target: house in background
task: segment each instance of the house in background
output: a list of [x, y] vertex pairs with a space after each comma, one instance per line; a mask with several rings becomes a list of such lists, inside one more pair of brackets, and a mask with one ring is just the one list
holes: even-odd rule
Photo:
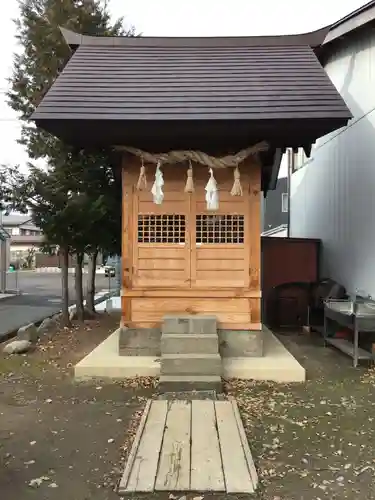
[[307, 160], [302, 151], [297, 154], [295, 164], [296, 170], [291, 179], [291, 236], [322, 239], [321, 275], [326, 275], [343, 284], [349, 292], [375, 296], [375, 19], [375, 1], [372, 1], [333, 25], [325, 39], [319, 57], [328, 75], [344, 99], [353, 116], [348, 125], [318, 140], [312, 150], [311, 158]]
[[3, 227], [10, 236], [10, 258], [11, 262], [21, 262], [27, 257], [31, 248], [34, 248], [37, 252], [43, 243], [43, 235], [42, 230], [34, 225], [29, 215], [2, 215], [2, 223]]
[[288, 181], [287, 177], [282, 177], [278, 179], [276, 189], [268, 192], [266, 198], [262, 198], [261, 208], [262, 212], [262, 236], [287, 237], [288, 219]]

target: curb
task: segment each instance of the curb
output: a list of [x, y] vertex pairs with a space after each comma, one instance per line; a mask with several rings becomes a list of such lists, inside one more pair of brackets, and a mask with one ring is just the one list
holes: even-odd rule
[[[16, 330], [12, 329], [12, 330], [4, 334], [0, 335], [0, 344], [9, 340], [17, 336], [17, 333], [19, 329], [29, 325], [34, 324], [37, 328], [46, 318], [51, 318], [62, 311], [59, 309], [54, 312], [45, 317], [45, 315], [38, 319], [20, 326]], [[118, 291], [114, 290], [112, 291], [104, 291], [98, 292], [95, 296], [94, 301], [94, 305], [96, 305], [107, 300], [112, 297], [117, 295]], [[68, 307], [69, 313], [76, 310], [76, 305], [74, 304]], [[87, 303], [84, 301], [84, 305]]]
[[7, 302], [8, 300], [12, 300], [13, 298], [18, 297], [22, 295], [22, 291], [14, 291], [6, 293], [5, 291], [5, 293], [7, 296], [3, 298], [0, 298], [0, 306], [3, 302]]

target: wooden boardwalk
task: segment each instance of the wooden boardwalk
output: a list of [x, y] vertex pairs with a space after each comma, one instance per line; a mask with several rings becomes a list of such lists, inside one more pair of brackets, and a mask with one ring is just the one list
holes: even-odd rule
[[119, 493], [165, 491], [212, 491], [232, 493], [254, 493], [258, 480], [257, 475], [238, 410], [236, 401], [216, 401], [202, 400], [184, 401], [148, 400], [119, 487]]

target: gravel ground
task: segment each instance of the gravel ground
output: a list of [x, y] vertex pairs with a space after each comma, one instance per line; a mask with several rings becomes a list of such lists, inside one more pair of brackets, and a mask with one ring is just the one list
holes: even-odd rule
[[[71, 367], [118, 326], [119, 317], [102, 315], [98, 319], [43, 339], [35, 352], [22, 356], [0, 357], [0, 498], [6, 500], [63, 500], [112, 500], [120, 498], [115, 492], [138, 421], [147, 398], [156, 396], [156, 379], [140, 379], [126, 383], [73, 383], [71, 375]], [[351, 360], [330, 348], [323, 348], [319, 337], [291, 334], [280, 338], [307, 369], [309, 379], [306, 384], [281, 384], [234, 381], [226, 382], [226, 392], [237, 398], [260, 478], [260, 488], [252, 498], [265, 500], [374, 499], [375, 443], [374, 428], [375, 372], [365, 366], [357, 369], [351, 368]], [[171, 495], [162, 493], [151, 495], [155, 500], [174, 499], [224, 499], [227, 495]], [[143, 497], [132, 495], [132, 499]], [[232, 498], [251, 498], [246, 496]]]

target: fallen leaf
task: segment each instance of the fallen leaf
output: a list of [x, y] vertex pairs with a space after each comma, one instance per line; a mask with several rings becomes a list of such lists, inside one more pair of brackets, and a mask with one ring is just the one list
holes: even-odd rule
[[45, 481], [49, 481], [49, 477], [45, 476], [40, 476], [42, 477], [32, 479], [29, 483], [29, 486], [34, 487], [38, 487]]

